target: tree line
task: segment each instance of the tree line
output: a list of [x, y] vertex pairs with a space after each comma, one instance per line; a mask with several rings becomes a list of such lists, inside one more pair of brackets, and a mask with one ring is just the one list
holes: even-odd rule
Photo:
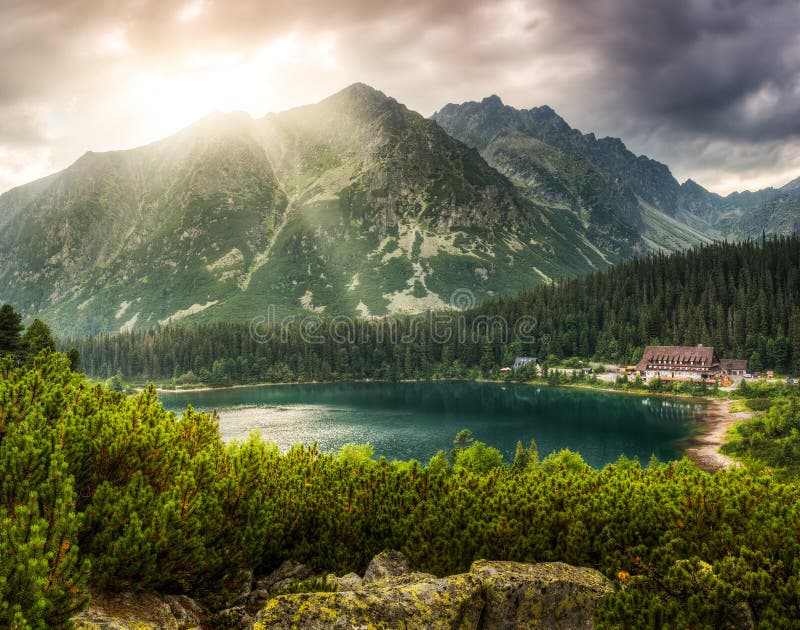
[[721, 358], [748, 358], [752, 371], [768, 368], [796, 374], [800, 372], [800, 236], [783, 236], [758, 242], [717, 243], [678, 253], [655, 255], [622, 263], [586, 276], [536, 288], [513, 297], [499, 297], [479, 307], [484, 314], [498, 314], [512, 320], [526, 314], [537, 320], [539, 330], [548, 336], [547, 351], [558, 355], [606, 358], [622, 362], [636, 362], [644, 345], [710, 345], [717, 349]]
[[177, 325], [69, 340], [64, 347], [76, 346], [87, 374], [104, 379], [118, 374], [127, 381], [172, 381], [180, 385], [201, 382], [213, 385], [240, 383], [367, 379], [469, 378], [496, 375], [500, 368], [512, 364], [515, 356], [530, 355], [553, 361], [574, 356], [627, 364], [639, 360], [645, 345], [714, 345], [721, 357], [749, 359], [751, 370], [774, 369], [782, 373], [800, 374], [800, 236], [789, 236], [755, 242], [718, 243], [683, 252], [636, 259], [578, 278], [536, 287], [514, 296], [498, 297], [466, 312], [451, 311], [408, 317], [348, 321], [318, 318], [269, 327], [235, 323]]

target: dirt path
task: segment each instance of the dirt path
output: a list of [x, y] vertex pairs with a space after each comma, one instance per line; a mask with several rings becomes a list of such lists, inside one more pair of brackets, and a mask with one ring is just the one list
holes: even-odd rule
[[703, 415], [703, 428], [691, 441], [686, 450], [686, 455], [702, 469], [711, 472], [739, 465], [737, 461], [730, 457], [719, 452], [719, 448], [725, 441], [726, 434], [735, 424], [753, 416], [755, 412], [738, 412], [734, 413], [730, 412], [731, 400], [713, 400]]

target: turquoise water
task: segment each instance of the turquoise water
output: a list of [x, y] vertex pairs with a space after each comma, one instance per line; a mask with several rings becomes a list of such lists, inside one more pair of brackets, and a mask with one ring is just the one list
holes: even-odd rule
[[526, 445], [535, 438], [541, 455], [565, 448], [580, 452], [588, 464], [599, 468], [623, 455], [639, 458], [644, 465], [653, 453], [662, 461], [681, 458], [683, 441], [691, 435], [702, 410], [701, 403], [680, 399], [634, 396], [588, 390], [508, 384], [447, 382], [443, 383], [364, 383], [264, 386], [159, 395], [166, 408], [179, 411], [191, 404], [197, 409], [218, 409], [223, 439], [244, 439], [253, 430], [259, 430], [265, 439], [275, 442], [284, 450], [295, 443], [317, 443], [321, 451], [336, 451], [345, 443], [371, 443], [377, 456], [406, 460], [413, 458], [425, 462], [440, 449], [450, 449], [456, 432], [469, 427], [477, 439], [499, 448], [507, 460], [512, 459], [517, 439]]

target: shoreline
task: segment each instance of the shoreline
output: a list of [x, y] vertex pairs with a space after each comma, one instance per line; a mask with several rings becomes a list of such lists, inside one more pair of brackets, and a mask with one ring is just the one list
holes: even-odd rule
[[[501, 383], [500, 381], [460, 379], [441, 379], [437, 380], [427, 379], [406, 379], [395, 381], [376, 379], [360, 379], [344, 381], [306, 381], [270, 382], [221, 386], [217, 387], [209, 386], [204, 386], [192, 388], [174, 388], [155, 387], [157, 393], [174, 394], [180, 394], [197, 392], [220, 391], [248, 388], [286, 386], [315, 385], [346, 384], [371, 383], [426, 383], [449, 382], [472, 382]], [[139, 386], [131, 388], [137, 393], [143, 391], [144, 387]]]
[[[727, 440], [727, 434], [735, 425], [754, 416], [758, 412], [731, 412], [730, 407], [734, 399], [726, 398], [687, 396], [651, 393], [644, 391], [631, 391], [577, 384], [566, 384], [557, 386], [604, 392], [612, 394], [622, 394], [663, 398], [676, 398], [702, 400], [706, 407], [700, 412], [699, 429], [695, 434], [685, 440], [682, 450], [685, 456], [697, 465], [700, 469], [711, 473], [741, 465], [739, 461], [720, 452], [720, 448]], [[257, 387], [295, 385], [319, 385], [337, 383], [340, 381], [311, 381], [299, 382], [242, 384], [219, 387], [206, 386], [194, 388], [184, 388], [170, 389], [159, 387], [155, 388], [158, 394], [173, 394], [230, 390]], [[504, 381], [459, 379], [385, 381], [377, 379], [364, 379], [345, 383], [371, 383], [472, 382], [495, 383], [499, 385], [510, 384]], [[516, 383], [529, 386], [555, 386], [533, 381], [522, 381]]]
[[[401, 383], [489, 383], [501, 385], [523, 385], [530, 386], [568, 388], [648, 397], [665, 398], [672, 398], [701, 400], [710, 402], [731, 399], [706, 396], [695, 396], [686, 394], [663, 392], [651, 392], [644, 390], [626, 390], [581, 383], [573, 383], [553, 384], [542, 381], [524, 381], [520, 380], [508, 381], [488, 379], [453, 378], [442, 378], [440, 379], [403, 379], [397, 380], [375, 379], [357, 379], [351, 380], [266, 382], [217, 386], [180, 387], [172, 388], [160, 386], [155, 387], [157, 393], [174, 394], [180, 394], [198, 392], [222, 391], [247, 388], [289, 386], [376, 383], [394, 384]], [[130, 388], [134, 393], [141, 393], [146, 386], [137, 385]]]
[[730, 409], [733, 399], [708, 399], [708, 407], [701, 414], [701, 427], [697, 434], [689, 438], [684, 449], [685, 455], [702, 470], [711, 473], [743, 465], [740, 461], [720, 452], [720, 447], [727, 442], [727, 436], [736, 424], [755, 416], [758, 412], [751, 411], [733, 412]]

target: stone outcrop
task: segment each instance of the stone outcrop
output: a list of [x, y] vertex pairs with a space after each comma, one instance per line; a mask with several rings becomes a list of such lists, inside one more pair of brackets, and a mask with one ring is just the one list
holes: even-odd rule
[[390, 550], [385, 550], [374, 557], [368, 566], [363, 578], [364, 584], [377, 580], [389, 577], [394, 577], [402, 575], [409, 571], [409, 565], [407, 560], [403, 554], [398, 551]]
[[190, 630], [208, 627], [206, 613], [196, 601], [184, 596], [160, 596], [153, 593], [139, 592], [109, 593], [93, 592], [88, 608], [73, 619], [76, 630]]
[[592, 628], [594, 611], [600, 599], [613, 592], [612, 583], [596, 570], [559, 563], [528, 564], [512, 562], [480, 560], [474, 563], [468, 573], [439, 578], [429, 574], [408, 571], [408, 563], [399, 552], [387, 551], [374, 558], [361, 581], [355, 573], [342, 577], [328, 576], [327, 582], [337, 585], [338, 591], [281, 595], [270, 599], [256, 617], [252, 630], [308, 628], [444, 628], [477, 630], [554, 628], [573, 629]]
[[483, 587], [484, 606], [480, 627], [493, 629], [540, 628], [555, 629], [592, 628], [595, 607], [600, 598], [613, 592], [610, 582], [596, 570], [559, 563], [528, 564], [513, 562], [479, 560], [472, 565], [470, 573], [479, 580]]
[[[237, 606], [212, 613], [188, 597], [138, 592], [114, 593], [94, 592], [88, 608], [73, 619], [77, 630], [227, 630], [300, 629], [304, 630], [341, 629], [422, 628], [463, 630], [558, 629], [578, 630], [592, 628], [595, 609], [601, 598], [613, 592], [611, 582], [595, 570], [558, 563], [527, 564], [514, 562], [481, 560], [474, 562], [469, 572], [440, 578], [430, 574], [410, 571], [408, 561], [398, 551], [384, 551], [372, 560], [363, 579], [353, 572], [343, 576], [313, 574], [311, 567], [288, 561], [268, 576], [255, 580], [253, 589]], [[281, 594], [286, 588], [312, 577], [330, 591]], [[730, 627], [753, 627], [746, 623], [746, 610]]]
[[333, 628], [476, 628], [483, 608], [480, 583], [470, 573], [442, 578], [437, 578], [428, 574], [411, 573], [407, 575], [376, 580], [357, 591], [310, 593], [278, 596], [270, 600], [253, 626], [254, 630], [263, 630], [275, 628], [299, 628], [311, 630], [327, 630]]

